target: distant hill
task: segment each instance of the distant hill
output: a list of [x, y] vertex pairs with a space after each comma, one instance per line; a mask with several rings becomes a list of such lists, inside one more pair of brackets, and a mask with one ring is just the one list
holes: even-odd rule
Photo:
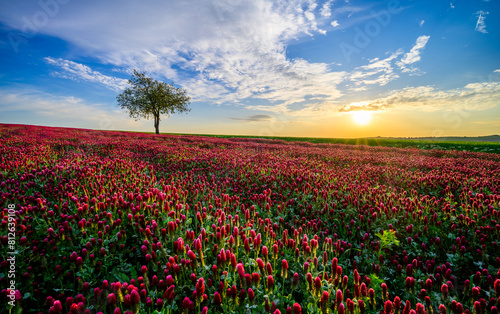
[[[487, 135], [489, 136], [469, 137], [460, 137], [456, 136], [448, 137], [388, 137], [385, 139], [411, 140], [415, 140], [436, 141], [451, 141], [455, 142], [459, 141], [476, 142], [500, 142], [500, 135]], [[377, 137], [380, 138], [386, 138], [384, 137]]]

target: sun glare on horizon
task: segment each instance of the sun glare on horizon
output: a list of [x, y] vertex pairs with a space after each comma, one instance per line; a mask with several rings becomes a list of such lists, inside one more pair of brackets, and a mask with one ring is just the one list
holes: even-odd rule
[[372, 119], [372, 112], [370, 111], [353, 111], [352, 114], [353, 121], [357, 124], [362, 125], [366, 125], [370, 123]]

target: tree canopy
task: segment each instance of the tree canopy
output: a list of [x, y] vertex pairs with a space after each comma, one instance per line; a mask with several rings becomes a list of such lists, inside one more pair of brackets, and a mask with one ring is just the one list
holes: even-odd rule
[[175, 113], [190, 112], [188, 105], [191, 98], [186, 95], [186, 89], [173, 87], [173, 83], [169, 84], [148, 77], [143, 73], [134, 70], [132, 77], [128, 81], [131, 87], [125, 89], [122, 93], [117, 96], [117, 101], [120, 107], [128, 111], [130, 116], [137, 120], [142, 118], [149, 119], [154, 118], [155, 133], [159, 135], [159, 128], [160, 116], [164, 115], [168, 116]]

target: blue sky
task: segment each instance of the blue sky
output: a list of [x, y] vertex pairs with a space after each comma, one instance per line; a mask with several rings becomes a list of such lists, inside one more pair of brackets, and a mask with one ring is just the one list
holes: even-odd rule
[[126, 86], [133, 69], [147, 72], [152, 77], [184, 87], [192, 97], [191, 113], [162, 118], [160, 132], [338, 137], [385, 136], [474, 136], [500, 133], [500, 3], [494, 0], [446, 1], [368, 1], [346, 0], [326, 1], [304, 0], [206, 1], [198, 0], [176, 1], [84, 1], [70, 0], [12, 1], [0, 0], [0, 122], [119, 130], [153, 131], [153, 121], [135, 121], [117, 107], [116, 97]]

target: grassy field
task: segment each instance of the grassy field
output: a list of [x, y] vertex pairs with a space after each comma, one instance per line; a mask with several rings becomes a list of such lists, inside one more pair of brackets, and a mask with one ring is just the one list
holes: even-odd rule
[[[277, 137], [225, 135], [218, 135], [196, 134], [198, 136], [204, 136], [222, 138], [262, 138], [295, 142], [326, 143], [335, 144], [356, 145], [379, 146], [403, 148], [415, 148], [429, 150], [429, 149], [448, 150], [479, 152], [493, 153], [500, 154], [500, 142], [468, 141], [463, 140], [459, 141], [431, 140], [399, 139], [377, 138], [323, 138], [301, 137]], [[192, 134], [184, 134], [174, 133], [178, 135], [194, 135]]]

